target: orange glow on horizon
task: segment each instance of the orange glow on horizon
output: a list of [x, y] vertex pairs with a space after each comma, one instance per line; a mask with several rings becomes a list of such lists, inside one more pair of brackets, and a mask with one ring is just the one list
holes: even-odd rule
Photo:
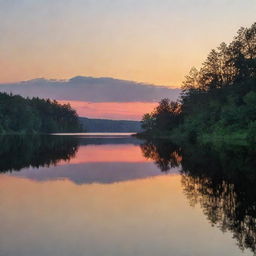
[[200, 248], [200, 255], [209, 255], [209, 249], [216, 248], [216, 255], [221, 255], [230, 248], [234, 248], [229, 255], [241, 255], [241, 250], [237, 247], [230, 233], [224, 234], [215, 227], [211, 226], [199, 206], [191, 207], [181, 185], [181, 175], [166, 175], [162, 176], [139, 180], [108, 184], [77, 185], [67, 180], [50, 181], [41, 183], [23, 178], [0, 175], [0, 182], [1, 191], [0, 195], [1, 207], [1, 252], [11, 251], [13, 255], [28, 255], [28, 247], [31, 256], [46, 252], [50, 255], [75, 255], [79, 253], [85, 255], [107, 255], [128, 255], [135, 248], [138, 255], [158, 255], [160, 250], [173, 255], [178, 255], [182, 252], [190, 252], [194, 255], [198, 255], [198, 248]]
[[146, 102], [101, 102], [97, 103], [91, 102], [76, 101], [72, 101], [58, 100], [58, 103], [65, 104], [69, 103], [77, 112], [79, 116], [94, 118], [118, 119], [135, 120], [141, 120], [142, 116], [146, 113], [152, 112], [155, 107], [156, 107], [158, 103]]

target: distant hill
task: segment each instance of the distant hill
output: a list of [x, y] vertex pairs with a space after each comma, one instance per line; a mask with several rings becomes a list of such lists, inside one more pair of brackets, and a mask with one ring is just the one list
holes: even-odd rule
[[91, 119], [83, 117], [79, 117], [79, 119], [83, 127], [86, 131], [87, 132], [137, 132], [141, 131], [141, 123], [138, 121], [118, 120], [98, 119]]

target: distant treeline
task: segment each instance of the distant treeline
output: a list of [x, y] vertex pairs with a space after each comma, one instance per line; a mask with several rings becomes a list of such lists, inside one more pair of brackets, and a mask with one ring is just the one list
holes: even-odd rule
[[137, 121], [118, 120], [98, 119], [91, 119], [83, 117], [80, 117], [79, 119], [83, 127], [86, 131], [87, 132], [140, 132], [141, 130], [141, 122]]
[[81, 131], [81, 127], [76, 111], [71, 108], [69, 104], [61, 105], [57, 101], [47, 100], [36, 98], [29, 99], [21, 97], [21, 96], [3, 93], [0, 93], [0, 134], [11, 133], [25, 134], [28, 133], [42, 133], [65, 132], [72, 132]]
[[167, 136], [180, 137], [195, 140], [199, 139], [206, 140], [210, 140], [218, 138], [241, 139], [251, 141], [256, 141], [256, 22], [249, 28], [240, 28], [234, 40], [228, 45], [222, 42], [216, 50], [212, 50], [203, 64], [200, 70], [193, 68], [183, 83], [181, 98], [176, 102], [171, 102], [167, 99], [163, 99], [155, 110], [152, 113], [144, 115], [142, 125], [146, 133], [153, 135], [160, 135], [167, 134]]

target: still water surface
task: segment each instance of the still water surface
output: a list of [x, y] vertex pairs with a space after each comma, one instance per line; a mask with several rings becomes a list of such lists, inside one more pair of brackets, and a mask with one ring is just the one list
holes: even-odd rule
[[[252, 255], [255, 250], [255, 207], [255, 199], [243, 186], [225, 178], [222, 173], [212, 175], [214, 167], [210, 167], [212, 161], [207, 159], [207, 170], [212, 174], [206, 175], [198, 172], [204, 163], [190, 158], [193, 154], [167, 142], [144, 142], [128, 136], [110, 137], [106, 136], [90, 137], [82, 136], [51, 136], [26, 138], [9, 136], [1, 138], [0, 161], [0, 256], [44, 256], [48, 255], [61, 256], [104, 256], [144, 256], [168, 255], [181, 256]], [[221, 170], [220, 162], [214, 158], [217, 169]], [[247, 203], [242, 204], [242, 209], [236, 209], [244, 199]], [[247, 192], [253, 197], [247, 200]], [[203, 150], [200, 154], [211, 154]]]

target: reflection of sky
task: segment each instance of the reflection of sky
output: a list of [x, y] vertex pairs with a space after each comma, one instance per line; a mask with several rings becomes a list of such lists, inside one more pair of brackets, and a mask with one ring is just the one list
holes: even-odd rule
[[[103, 184], [77, 185], [67, 180], [45, 182], [39, 183], [26, 179], [4, 176], [0, 176], [0, 200], [1, 204], [0, 213], [0, 224], [1, 228], [0, 237], [0, 250], [2, 255], [21, 256], [33, 255], [38, 256], [52, 255], [57, 256], [135, 256], [164, 256], [168, 255], [181, 256], [206, 256], [226, 255], [239, 256], [243, 255], [229, 231], [223, 234], [217, 227], [212, 227], [208, 222], [200, 207], [191, 208], [182, 190], [179, 175], [171, 175], [111, 184]], [[253, 255], [245, 250], [244, 255], [248, 256]]]
[[105, 76], [116, 77], [159, 84], [179, 85], [192, 65], [198, 66], [205, 58], [210, 49], [215, 47], [222, 41], [230, 41], [240, 26], [248, 26], [255, 22], [256, 4], [255, 0], [147, 0], [54, 0], [14, 0], [10, 1], [0, 0], [0, 25], [1, 37], [0, 52], [1, 68], [0, 81], [18, 81], [38, 77], [61, 78], [68, 78], [78, 75]]
[[[28, 168], [12, 173], [13, 176], [26, 178], [38, 181], [45, 181], [63, 179], [67, 179], [77, 184], [98, 183], [111, 183], [157, 176], [163, 174], [159, 169], [152, 161], [145, 158], [143, 156], [139, 145], [125, 144], [105, 144], [101, 145], [94, 145], [80, 146], [75, 157], [68, 162], [63, 161], [59, 162], [57, 166], [34, 168]], [[173, 174], [178, 172], [178, 168], [174, 168], [168, 173]]]
[[[162, 173], [152, 160], [145, 159], [140, 148], [141, 141], [131, 137], [122, 138], [81, 138], [77, 154], [68, 162], [61, 161], [55, 166], [35, 168], [28, 168], [0, 175], [0, 224], [1, 228], [0, 237], [0, 255], [23, 256], [33, 255], [40, 256], [52, 255], [71, 256], [80, 256], [84, 255], [95, 256], [156, 256], [174, 255], [179, 256], [206, 256], [225, 255], [240, 256], [241, 252], [231, 234], [227, 232], [223, 234], [219, 228], [211, 226], [199, 206], [191, 207], [181, 185], [181, 177], [178, 173], [178, 168], [172, 168], [168, 174]], [[247, 250], [244, 255], [251, 255]]]
[[111, 162], [127, 163], [131, 162], [135, 163], [140, 162], [146, 162], [150, 161], [143, 157], [140, 147], [137, 145], [124, 144], [124, 145], [120, 144], [114, 145], [108, 144], [106, 145], [94, 145], [80, 146], [79, 149], [74, 158], [70, 159], [69, 163], [72, 164], [88, 163]]
[[[157, 167], [154, 163], [150, 162], [146, 163], [138, 162], [100, 162], [98, 163], [89, 163], [65, 165], [61, 166], [45, 168], [42, 167], [36, 170], [32, 168], [24, 169], [18, 172], [13, 172], [11, 175], [18, 177], [21, 177], [37, 181], [46, 181], [63, 179], [67, 179], [77, 184], [104, 183], [112, 183], [147, 178], [162, 175], [164, 175]], [[178, 168], [174, 168], [167, 174], [173, 174], [178, 173]]]

